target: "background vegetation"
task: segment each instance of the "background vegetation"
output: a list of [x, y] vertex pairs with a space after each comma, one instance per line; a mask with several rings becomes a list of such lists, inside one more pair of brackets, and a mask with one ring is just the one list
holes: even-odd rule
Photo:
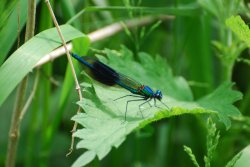
[[[112, 0], [72, 1], [51, 1], [53, 10], [60, 25], [67, 23], [74, 27], [64, 25], [62, 31], [67, 42], [73, 39], [74, 51], [81, 55], [86, 54], [97, 54], [106, 56], [103, 60], [123, 73], [150, 84], [154, 88], [161, 88], [166, 96], [165, 101], [173, 110], [172, 114], [164, 110], [165, 115], [152, 115], [153, 120], [140, 120], [140, 128], [130, 127], [133, 132], [123, 133], [124, 140], [119, 140], [118, 148], [114, 148], [99, 160], [93, 156], [94, 160], [88, 157], [91, 162], [87, 166], [227, 166], [250, 166], [246, 151], [238, 154], [242, 149], [249, 150], [250, 135], [250, 67], [249, 53], [250, 41], [250, 30], [245, 24], [249, 23], [250, 13], [248, 1], [238, 0], [181, 0], [177, 1], [151, 0], [130, 0], [118, 1]], [[28, 20], [34, 16], [27, 8], [32, 1], [21, 0], [7, 1], [2, 0], [0, 4], [0, 44], [1, 48], [0, 57], [0, 131], [0, 166], [6, 165], [7, 154], [12, 115], [17, 108], [20, 97], [20, 87], [24, 81], [23, 77], [29, 72], [27, 82], [27, 90], [21, 93], [24, 99], [20, 106], [21, 111], [30, 94], [35, 93], [31, 103], [20, 122], [20, 137], [16, 153], [16, 160], [12, 159], [16, 166], [59, 166], [82, 165], [84, 162], [75, 163], [78, 157], [82, 155], [85, 150], [76, 148], [69, 156], [65, 157], [70, 146], [73, 123], [71, 119], [76, 113], [78, 107], [76, 103], [79, 99], [75, 90], [70, 68], [66, 56], [62, 56], [37, 68], [35, 64], [42, 57], [61, 45], [59, 36], [55, 30], [49, 30], [44, 33], [32, 38], [32, 34], [27, 35]], [[94, 88], [90, 86], [83, 93], [83, 102], [95, 105], [100, 101], [116, 97], [126, 93], [119, 89], [104, 89], [95, 83]], [[45, 2], [36, 0], [35, 35], [54, 26], [51, 16]], [[122, 31], [98, 40], [93, 40], [90, 33], [113, 23], [120, 23]], [[76, 62], [74, 62], [81, 83], [84, 77], [90, 85], [94, 82], [85, 75], [81, 75]], [[79, 103], [89, 115], [95, 111], [87, 112], [85, 104]], [[201, 105], [202, 109], [197, 111], [192, 105]], [[115, 103], [109, 100], [107, 106], [111, 107]], [[99, 110], [105, 113], [107, 109], [101, 106]], [[186, 78], [180, 81], [176, 76], [181, 76]], [[84, 35], [76, 30], [90, 36], [91, 41]], [[242, 92], [243, 96], [241, 101], [241, 94], [235, 90]], [[77, 116], [73, 118], [81, 123]], [[236, 109], [231, 106], [235, 102]], [[97, 137], [102, 136], [95, 131]], [[231, 81], [235, 83], [232, 89]], [[97, 149], [104, 150], [96, 145]], [[116, 105], [123, 104], [119, 101]], [[23, 46], [17, 50], [17, 46]], [[124, 111], [122, 106], [119, 110]], [[238, 15], [242, 17], [231, 17]], [[107, 94], [111, 96], [105, 98]], [[80, 141], [77, 137], [76, 142]]]

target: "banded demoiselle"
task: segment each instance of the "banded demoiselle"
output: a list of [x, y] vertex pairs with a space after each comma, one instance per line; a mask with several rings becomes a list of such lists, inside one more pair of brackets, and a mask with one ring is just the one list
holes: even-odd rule
[[72, 57], [73, 57], [86, 66], [90, 70], [92, 74], [95, 79], [102, 83], [110, 86], [114, 85], [118, 85], [123, 88], [124, 88], [132, 93], [131, 95], [126, 95], [116, 99], [115, 100], [130, 96], [135, 97], [139, 98], [138, 99], [128, 100], [126, 104], [125, 117], [125, 121], [126, 119], [127, 111], [129, 103], [135, 101], [145, 101], [139, 105], [139, 109], [142, 115], [141, 108], [142, 106], [147, 103], [151, 106], [150, 102], [153, 98], [154, 100], [154, 106], [157, 107], [156, 104], [156, 99], [158, 100], [165, 106], [169, 109], [169, 107], [161, 101], [163, 96], [161, 91], [160, 90], [156, 90], [155, 92], [148, 86], [142, 84], [129, 77], [118, 72], [107, 65], [101, 62], [95, 57], [86, 56], [82, 57], [78, 56], [77, 54], [71, 53]]

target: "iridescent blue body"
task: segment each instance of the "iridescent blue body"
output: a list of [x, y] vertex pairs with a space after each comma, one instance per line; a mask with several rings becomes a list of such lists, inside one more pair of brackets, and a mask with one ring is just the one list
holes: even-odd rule
[[[143, 100], [146, 101], [139, 105], [139, 110], [142, 105], [143, 105], [153, 99], [156, 101], [156, 99], [160, 101], [161, 101], [162, 97], [162, 94], [160, 90], [158, 90], [155, 92], [148, 86], [141, 84], [138, 82], [130, 78], [129, 77], [119, 73], [110, 67], [101, 62], [94, 57], [84, 56], [86, 57], [81, 57], [73, 53], [71, 53], [72, 57], [73, 57], [90, 69], [91, 72], [95, 79], [106, 85], [114, 85], [116, 84], [124, 88], [129, 91], [135, 95], [127, 95], [119, 98], [115, 100], [117, 100], [127, 96], [131, 96], [141, 98], [139, 99], [131, 100], [127, 101], [125, 116], [125, 121], [126, 119], [127, 107], [129, 102], [136, 101], [141, 101]], [[164, 103], [161, 102], [163, 104], [167, 107]]]

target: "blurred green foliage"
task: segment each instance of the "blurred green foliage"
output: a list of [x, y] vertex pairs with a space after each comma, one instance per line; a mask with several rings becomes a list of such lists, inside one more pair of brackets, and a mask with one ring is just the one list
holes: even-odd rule
[[[238, 0], [181, 0], [177, 1], [151, 0], [130, 0], [118, 1], [114, 0], [70, 1], [66, 0], [58, 1], [52, 1], [54, 12], [60, 24], [64, 24], [70, 20], [70, 24], [85, 34], [92, 32], [112, 23], [138, 18], [142, 19], [146, 16], [156, 17], [167, 14], [174, 17], [166, 19], [159, 19], [150, 24], [130, 29], [124, 25], [124, 31], [102, 40], [91, 44], [91, 50], [87, 53], [88, 46], [86, 41], [80, 41], [74, 42], [75, 51], [81, 55], [92, 54], [98, 50], [102, 52], [105, 48], [119, 53], [120, 48], [123, 44], [133, 52], [135, 61], [140, 66], [147, 63], [140, 62], [139, 52], [143, 52], [155, 59], [160, 56], [170, 65], [174, 76], [183, 76], [191, 88], [193, 99], [196, 100], [212, 92], [220, 85], [225, 82], [235, 82], [234, 88], [243, 93], [243, 99], [235, 104], [243, 115], [238, 117], [232, 117], [231, 127], [228, 129], [215, 119], [213, 123], [206, 124], [207, 115], [183, 115], [160, 120], [130, 134], [119, 148], [111, 150], [109, 154], [100, 162], [97, 158], [88, 166], [155, 166], [159, 167], [172, 166], [191, 166], [195, 165], [206, 166], [249, 166], [247, 155], [250, 136], [250, 87], [249, 46], [244, 40], [249, 30], [245, 25], [243, 30], [239, 29], [233, 20], [226, 20], [235, 15], [240, 15], [242, 20], [235, 20], [242, 25], [249, 23], [250, 10], [248, 1]], [[71, 166], [84, 150], [75, 150], [69, 157], [65, 157], [70, 144], [73, 121], [69, 121], [76, 111], [78, 98], [74, 87], [72, 75], [64, 56], [42, 66], [40, 70], [40, 78], [35, 97], [21, 124], [20, 138], [17, 155], [16, 166]], [[27, 1], [21, 0], [12, 2], [0, 1], [0, 44], [1, 48], [0, 59], [0, 67], [16, 51], [17, 39], [18, 13], [20, 14], [21, 42], [23, 41]], [[13, 91], [0, 107], [0, 166], [4, 166], [6, 155], [11, 116], [15, 100], [15, 91]], [[36, 34], [53, 26], [47, 7], [43, 1], [37, 1], [36, 24]], [[126, 69], [131, 69], [124, 64], [124, 67], [114, 61], [110, 63], [123, 73], [127, 74]], [[127, 71], [140, 76], [148, 82], [152, 82], [150, 76], [145, 76], [138, 71]], [[154, 76], [153, 86], [162, 85], [167, 82], [163, 78], [158, 83]], [[28, 90], [31, 90], [35, 76], [31, 72]], [[215, 97], [214, 104], [220, 102], [219, 95]], [[155, 71], [162, 70], [160, 65], [155, 67]], [[220, 137], [216, 137], [217, 131], [220, 131]], [[117, 56], [113, 60], [122, 61]], [[22, 67], [16, 67], [16, 70], [22, 70]], [[228, 99], [233, 98], [229, 93]], [[207, 158], [204, 163], [204, 154]], [[78, 71], [80, 80], [82, 76]]]

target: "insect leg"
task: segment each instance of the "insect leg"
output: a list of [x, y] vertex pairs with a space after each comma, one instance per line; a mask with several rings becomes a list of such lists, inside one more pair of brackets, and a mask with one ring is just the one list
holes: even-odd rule
[[146, 99], [144, 98], [142, 98], [140, 99], [128, 100], [126, 104], [125, 117], [125, 122], [126, 120], [127, 111], [128, 105], [129, 103], [135, 101], [141, 101]]
[[139, 110], [143, 118], [144, 118], [144, 117], [141, 110], [141, 106], [142, 106], [147, 103], [149, 103], [150, 104], [150, 107], [152, 107], [151, 104], [149, 102], [153, 99], [151, 98], [150, 97], [147, 101], [145, 98], [146, 101], [139, 105]]
[[116, 99], [114, 99], [114, 101], [127, 97], [131, 96], [132, 97], [136, 97], [143, 98], [143, 96], [137, 95], [127, 95], [120, 97]]
[[159, 100], [169, 111], [170, 109], [166, 104]]
[[[169, 111], [171, 109], [164, 103], [160, 100], [159, 100]], [[159, 108], [156, 104], [156, 99], [154, 99], [154, 106], [158, 108]]]

